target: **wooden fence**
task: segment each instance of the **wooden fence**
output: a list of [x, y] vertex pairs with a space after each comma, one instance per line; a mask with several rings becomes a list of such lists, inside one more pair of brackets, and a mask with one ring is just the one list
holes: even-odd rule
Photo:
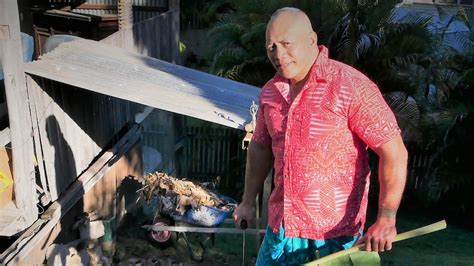
[[180, 64], [179, 44], [180, 21], [179, 18], [179, 1], [175, 0], [170, 0], [169, 7], [170, 9], [166, 12], [151, 18], [138, 22], [131, 27], [122, 29], [102, 40], [101, 42], [125, 49], [125, 50], [156, 58], [177, 64]]
[[185, 146], [183, 172], [193, 179], [206, 182], [214, 181], [220, 175], [219, 187], [225, 189], [235, 187], [237, 182], [244, 180], [245, 168], [245, 154], [241, 147], [241, 141], [243, 137], [243, 132], [238, 130], [224, 127], [208, 127], [190, 126], [186, 129], [186, 133], [187, 142]]

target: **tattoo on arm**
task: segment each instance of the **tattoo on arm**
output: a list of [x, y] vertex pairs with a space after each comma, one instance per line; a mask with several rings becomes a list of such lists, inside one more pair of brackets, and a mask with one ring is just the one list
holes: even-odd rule
[[397, 213], [397, 211], [389, 208], [382, 207], [378, 209], [380, 210], [379, 211], [378, 216], [381, 217], [395, 218]]

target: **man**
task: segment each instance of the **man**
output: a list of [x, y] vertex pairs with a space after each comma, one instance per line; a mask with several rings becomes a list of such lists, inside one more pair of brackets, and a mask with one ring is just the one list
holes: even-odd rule
[[[328, 58], [328, 52], [325, 47], [317, 45], [317, 35], [313, 30], [309, 19], [301, 10], [294, 8], [282, 8], [274, 13], [267, 25], [266, 34], [267, 54], [277, 73], [261, 90], [259, 98], [260, 103], [255, 132], [249, 147], [244, 196], [234, 213], [235, 226], [240, 226], [242, 220], [251, 220], [255, 211], [255, 198], [273, 164], [275, 170], [274, 189], [269, 200], [269, 211], [268, 228], [257, 259], [257, 265], [287, 264], [299, 264], [364, 242], [366, 250], [380, 252], [390, 250], [396, 233], [395, 221], [406, 179], [407, 154], [394, 116], [382, 97], [376, 85], [354, 68]], [[379, 155], [379, 172], [380, 194], [377, 220], [362, 237], [367, 206], [370, 170], [368, 164], [367, 145]]]

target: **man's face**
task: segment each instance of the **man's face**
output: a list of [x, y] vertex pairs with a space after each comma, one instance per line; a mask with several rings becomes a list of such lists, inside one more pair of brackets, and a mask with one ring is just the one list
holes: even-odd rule
[[279, 75], [293, 82], [298, 82], [304, 79], [306, 75], [309, 71], [315, 59], [315, 54], [317, 50], [316, 45], [316, 37], [311, 28], [306, 27], [293, 17], [283, 14], [275, 19], [268, 25], [266, 33], [266, 43], [267, 55]]

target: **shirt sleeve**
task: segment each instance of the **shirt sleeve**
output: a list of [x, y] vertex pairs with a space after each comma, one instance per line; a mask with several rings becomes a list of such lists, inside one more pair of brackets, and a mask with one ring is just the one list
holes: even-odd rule
[[268, 131], [265, 119], [264, 112], [264, 106], [262, 103], [261, 98], [259, 102], [259, 107], [257, 115], [256, 127], [252, 137], [252, 141], [254, 141], [262, 145], [271, 145], [272, 141], [271, 137]]
[[354, 132], [371, 148], [376, 148], [391, 140], [401, 132], [400, 128], [399, 128], [394, 114], [383, 98], [377, 86], [372, 81], [368, 81], [354, 87], [352, 102], [349, 111], [349, 128]]

